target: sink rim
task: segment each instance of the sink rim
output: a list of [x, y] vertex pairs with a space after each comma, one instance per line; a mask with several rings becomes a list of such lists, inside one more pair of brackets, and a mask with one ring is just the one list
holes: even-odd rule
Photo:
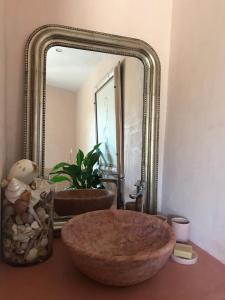
[[[171, 248], [173, 248], [176, 242], [175, 235], [170, 225], [166, 222], [161, 220], [155, 216], [135, 211], [131, 211], [112, 209], [105, 210], [101, 210], [89, 212], [79, 215], [75, 216], [64, 225], [61, 231], [61, 235], [62, 239], [65, 244], [72, 252], [76, 251], [79, 255], [86, 256], [90, 259], [95, 259], [103, 261], [107, 263], [108, 262], [112, 263], [113, 262], [142, 262], [154, 258], [158, 258], [171, 251]], [[70, 241], [66, 237], [66, 229], [70, 226], [84, 215], [92, 215], [104, 213], [121, 214], [127, 213], [132, 214], [137, 214], [141, 215], [146, 218], [152, 218], [159, 224], [165, 228], [169, 233], [169, 239], [167, 243], [161, 247], [153, 251], [144, 250], [143, 253], [139, 252], [135, 254], [129, 255], [114, 256], [90, 252], [85, 249], [83, 249]]]
[[[69, 189], [67, 190], [54, 192], [54, 199], [59, 200], [63, 199], [64, 200], [87, 200], [91, 200], [94, 198], [95, 200], [100, 199], [102, 199], [113, 195], [115, 194], [111, 191], [107, 189], [73, 189], [69, 190]], [[88, 192], [93, 191], [93, 194], [93, 195], [89, 195], [84, 197], [81, 197], [79, 194], [87, 192], [90, 193]], [[96, 190], [99, 195], [94, 193]], [[70, 194], [72, 195], [69, 195]]]

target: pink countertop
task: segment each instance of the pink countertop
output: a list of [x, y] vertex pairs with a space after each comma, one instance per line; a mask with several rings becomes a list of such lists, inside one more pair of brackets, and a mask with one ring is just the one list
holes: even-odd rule
[[170, 260], [160, 272], [153, 278], [139, 285], [127, 288], [117, 288], [104, 286], [90, 280], [80, 273], [74, 268], [68, 255], [60, 239], [55, 239], [54, 246], [54, 254], [49, 260], [39, 265], [28, 267], [13, 267], [0, 262], [0, 300], [75, 300], [139, 300], [193, 300], [197, 299], [206, 300], [225, 300], [225, 266], [199, 248], [194, 246], [199, 256], [199, 261], [196, 265], [188, 266], [179, 265]]

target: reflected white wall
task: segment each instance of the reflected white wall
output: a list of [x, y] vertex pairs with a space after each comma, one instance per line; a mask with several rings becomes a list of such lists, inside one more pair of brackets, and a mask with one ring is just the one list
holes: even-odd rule
[[49, 86], [49, 84], [46, 88], [46, 107], [45, 146], [45, 169], [49, 170], [56, 164], [60, 162], [68, 162], [72, 163], [71, 159], [74, 161], [76, 145], [76, 139], [75, 135], [76, 130], [75, 117], [77, 108], [76, 103], [75, 93], [60, 88]]

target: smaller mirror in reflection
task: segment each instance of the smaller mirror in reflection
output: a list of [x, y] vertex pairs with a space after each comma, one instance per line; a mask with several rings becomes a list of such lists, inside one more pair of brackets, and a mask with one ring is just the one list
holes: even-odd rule
[[[105, 189], [112, 191], [115, 195], [109, 207], [122, 207], [127, 201], [132, 201], [130, 195], [134, 194], [134, 184], [141, 179], [142, 161], [143, 94], [144, 68], [142, 62], [135, 58], [59, 46], [55, 46], [48, 49], [46, 63], [46, 99], [45, 164], [45, 176], [49, 176], [54, 166], [63, 162], [66, 169], [68, 165], [77, 164], [77, 156], [81, 155], [83, 162], [89, 152], [95, 153], [102, 152], [92, 167], [92, 171], [99, 174], [101, 183]], [[56, 183], [56, 189], [60, 191], [75, 184], [71, 180]], [[71, 206], [60, 215], [73, 215], [77, 212]], [[78, 185], [83, 187], [81, 180], [90, 180], [78, 175]], [[62, 170], [55, 168], [55, 172]], [[63, 172], [58, 175], [63, 177]], [[76, 197], [81, 198], [81, 193]], [[101, 187], [97, 185], [93, 188]], [[94, 210], [89, 208], [86, 210]]]

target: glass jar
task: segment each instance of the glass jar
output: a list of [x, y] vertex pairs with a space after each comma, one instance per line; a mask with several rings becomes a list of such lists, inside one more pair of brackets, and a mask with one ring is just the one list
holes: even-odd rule
[[7, 183], [7, 184], [2, 190], [2, 256], [4, 261], [13, 265], [26, 265], [35, 264], [44, 261], [52, 254], [53, 234], [53, 192], [51, 187], [47, 180], [37, 178], [29, 185], [26, 184], [14, 178]]

